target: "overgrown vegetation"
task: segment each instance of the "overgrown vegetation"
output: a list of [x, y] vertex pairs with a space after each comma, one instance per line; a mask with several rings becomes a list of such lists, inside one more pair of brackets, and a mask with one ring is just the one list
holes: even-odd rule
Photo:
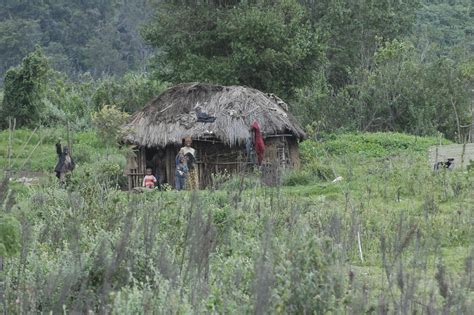
[[18, 67], [9, 69], [5, 75], [5, 95], [3, 99], [0, 112], [2, 119], [0, 122], [0, 128], [4, 129], [7, 124], [7, 118], [14, 118], [17, 122], [19, 126], [35, 126], [41, 123], [44, 110], [44, 104], [43, 99], [46, 87], [44, 83], [49, 69], [47, 60], [44, 56], [39, 48], [26, 57]]
[[[311, 140], [302, 143], [303, 172], [315, 172], [315, 165], [332, 176], [343, 176], [341, 181], [332, 184], [331, 178], [311, 176], [309, 182], [273, 188], [261, 186], [258, 176], [223, 177], [218, 187], [196, 192], [156, 192], [130, 194], [116, 190], [113, 168], [102, 167], [97, 173], [95, 158], [80, 164], [66, 189], [60, 187], [54, 179], [42, 178], [36, 186], [20, 190], [10, 213], [21, 225], [18, 254], [4, 260], [5, 307], [9, 313], [46, 312], [175, 313], [298, 313], [428, 312], [465, 313], [472, 308], [472, 258], [473, 178], [469, 173], [458, 171], [433, 173], [427, 162], [425, 147], [438, 143], [440, 139], [381, 133], [331, 135], [318, 142]], [[77, 146], [101, 143], [91, 134], [76, 134]], [[50, 154], [54, 156], [54, 147], [48, 145]]]
[[[91, 115], [105, 105], [112, 105], [129, 113], [136, 111], [169, 85], [191, 81], [245, 85], [278, 95], [290, 104], [291, 110], [305, 126], [310, 125], [321, 131], [390, 131], [433, 136], [440, 132], [448, 139], [460, 142], [467, 141], [472, 120], [471, 106], [474, 78], [472, 5], [469, 0], [447, 1], [412, 0], [408, 1], [306, 1], [300, 0], [248, 1], [163, 1], [156, 5], [148, 1], [129, 2], [110, 0], [101, 2], [87, 1], [72, 5], [61, 3], [21, 4], [9, 1], [1, 5], [0, 37], [6, 44], [0, 51], [0, 72], [5, 79], [1, 126], [6, 129], [5, 116], [17, 117], [18, 125], [35, 125], [64, 126], [67, 122], [79, 131], [91, 127]], [[37, 53], [31, 53], [35, 44], [41, 45], [50, 67], [46, 77], [20, 79], [18, 71], [26, 71], [25, 65], [14, 68], [25, 57], [25, 61], [34, 59]], [[24, 89], [25, 83], [32, 84], [33, 90]]]

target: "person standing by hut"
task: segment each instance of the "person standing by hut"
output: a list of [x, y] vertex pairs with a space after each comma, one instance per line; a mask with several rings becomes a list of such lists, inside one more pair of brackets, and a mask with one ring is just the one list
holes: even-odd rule
[[194, 190], [198, 189], [198, 180], [197, 169], [194, 162], [196, 161], [196, 150], [191, 147], [192, 142], [192, 138], [189, 136], [184, 139], [184, 146], [180, 150], [178, 154], [187, 157], [188, 163], [187, 162], [188, 170], [187, 189]]
[[260, 126], [256, 120], [252, 123], [250, 130], [251, 130], [251, 134], [253, 147], [257, 157], [257, 164], [260, 165], [262, 164], [264, 158], [265, 146], [262, 134], [261, 133]]
[[70, 155], [69, 148], [65, 145], [62, 149], [59, 141], [57, 144], [56, 142], [56, 150], [58, 157], [58, 161], [55, 168], [56, 177], [59, 179], [61, 184], [65, 184], [66, 180], [66, 174], [74, 169], [75, 165], [74, 161]]
[[176, 190], [182, 190], [186, 188], [186, 179], [188, 175], [188, 168], [186, 162], [186, 157], [180, 154], [178, 154], [177, 161], [175, 176], [176, 176], [175, 180]]

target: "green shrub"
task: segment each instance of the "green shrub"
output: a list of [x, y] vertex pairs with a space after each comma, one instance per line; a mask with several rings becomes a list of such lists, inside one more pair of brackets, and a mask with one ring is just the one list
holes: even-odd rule
[[[218, 186], [218, 188], [223, 190], [232, 191], [244, 190], [253, 188], [257, 185], [259, 185], [259, 179], [253, 174], [254, 175], [244, 174], [246, 175], [234, 176], [230, 176], [230, 178], [227, 176], [228, 179], [223, 181], [221, 185]], [[218, 179], [215, 177], [213, 177], [213, 181], [214, 180]]]
[[474, 172], [474, 160], [470, 160], [468, 165], [467, 168], [467, 169], [469, 173]]
[[319, 159], [315, 159], [309, 163], [304, 166], [304, 169], [309, 173], [315, 177], [321, 180], [327, 181], [335, 178], [335, 175], [333, 170], [331, 167], [320, 160]]
[[[380, 158], [404, 152], [412, 152], [425, 153], [431, 145], [439, 144], [440, 140], [435, 137], [420, 137], [397, 133], [379, 133], [358, 133], [336, 134], [331, 134], [324, 137], [320, 141], [310, 140], [303, 141], [300, 146], [301, 155], [304, 162], [308, 162], [317, 157], [353, 155], [360, 155], [366, 157]], [[451, 143], [442, 138], [442, 144]]]
[[14, 255], [19, 251], [20, 247], [20, 224], [13, 216], [5, 214], [0, 214], [0, 257], [10, 257]]
[[312, 182], [313, 178], [311, 174], [307, 171], [303, 170], [291, 170], [293, 171], [289, 171], [283, 175], [281, 183], [284, 186], [292, 186], [303, 185], [307, 185]]
[[42, 119], [45, 106], [43, 99], [47, 80], [47, 74], [50, 69], [47, 58], [43, 55], [42, 49], [38, 47], [24, 58], [19, 66], [11, 68], [5, 73], [4, 86], [4, 96], [2, 102], [2, 110], [0, 117], [0, 128], [8, 127], [7, 117], [12, 117], [16, 119], [16, 124], [18, 127], [31, 126], [38, 126]]
[[92, 156], [94, 152], [94, 148], [93, 148], [88, 145], [79, 143], [79, 144], [74, 145], [73, 150], [73, 155], [74, 161], [78, 164], [90, 163], [92, 160]]
[[83, 132], [75, 134], [75, 142], [79, 144], [89, 145], [90, 146], [95, 148], [99, 148], [103, 147], [103, 145], [101, 141], [97, 136], [97, 135], [94, 131], [90, 130], [90, 131]]

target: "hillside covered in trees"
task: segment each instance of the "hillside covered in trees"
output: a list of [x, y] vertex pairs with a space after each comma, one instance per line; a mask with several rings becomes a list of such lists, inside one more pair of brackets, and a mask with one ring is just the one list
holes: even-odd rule
[[[114, 105], [128, 112], [134, 111], [167, 86], [182, 82], [197, 81], [221, 84], [242, 84], [276, 94], [288, 101], [303, 124], [318, 130], [402, 131], [420, 135], [442, 133], [449, 138], [460, 141], [467, 136], [470, 123], [474, 61], [474, 10], [471, 0], [343, 1], [300, 1], [294, 0], [242, 2], [238, 1], [131, 1], [107, 0], [70, 2], [62, 1], [5, 1], [0, 4], [0, 74], [3, 79], [2, 126], [6, 126], [5, 117], [17, 116], [20, 125], [53, 124], [75, 119], [77, 128], [90, 127], [90, 114], [105, 105]], [[21, 61], [31, 53], [36, 54], [34, 63]], [[35, 118], [23, 119], [21, 113], [38, 113]], [[41, 63], [42, 71], [30, 71], [35, 62]], [[21, 70], [28, 72], [28, 79], [20, 75]], [[38, 88], [23, 88], [22, 84], [30, 84]]]

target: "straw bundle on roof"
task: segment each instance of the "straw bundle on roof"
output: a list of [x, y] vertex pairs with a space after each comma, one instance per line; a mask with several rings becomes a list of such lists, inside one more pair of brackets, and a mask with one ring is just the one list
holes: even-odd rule
[[[148, 147], [163, 146], [172, 143], [181, 143], [182, 137], [191, 136], [195, 139], [217, 139], [231, 146], [242, 144], [250, 135], [249, 127], [255, 119], [258, 122], [264, 135], [291, 134], [300, 139], [305, 138], [305, 133], [296, 120], [287, 110], [287, 104], [277, 97], [271, 94], [266, 94], [255, 89], [241, 86], [223, 86], [195, 83], [185, 83], [170, 88], [148, 103], [143, 110], [136, 113], [132, 116], [130, 121], [125, 127], [128, 131], [125, 141]], [[215, 122], [209, 123], [197, 122], [196, 107], [201, 107], [201, 111], [217, 118]]]

